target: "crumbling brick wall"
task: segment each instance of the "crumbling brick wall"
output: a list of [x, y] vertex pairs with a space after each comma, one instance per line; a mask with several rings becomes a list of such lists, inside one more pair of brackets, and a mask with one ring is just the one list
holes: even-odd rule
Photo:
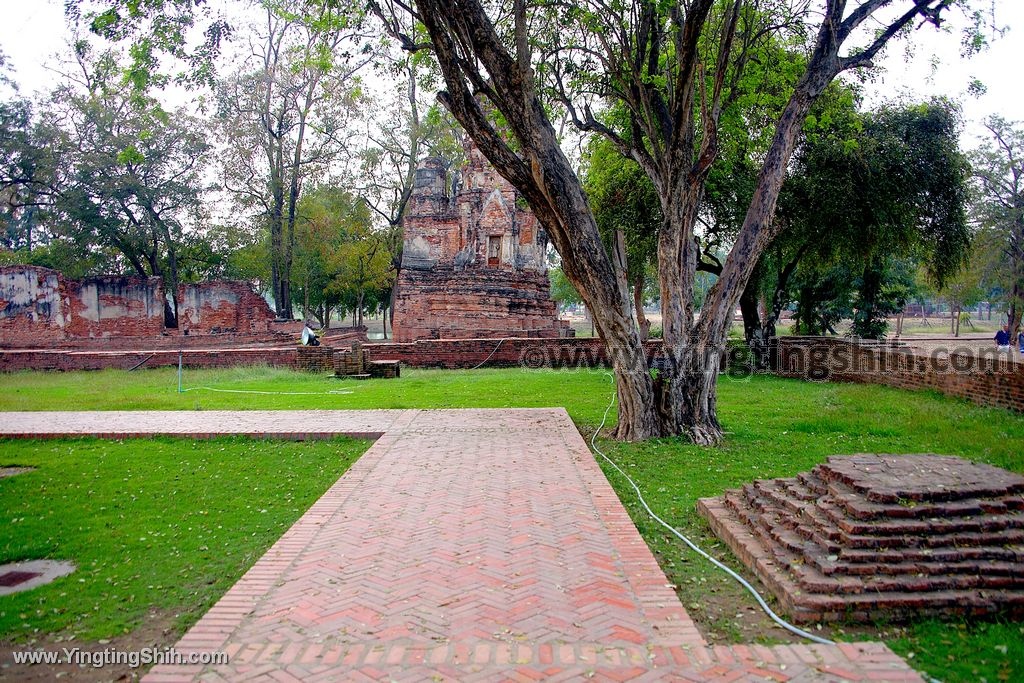
[[951, 349], [947, 352], [919, 353], [910, 349], [852, 343], [846, 340], [823, 337], [783, 337], [778, 340], [773, 359], [776, 373], [782, 376], [821, 381], [835, 381], [877, 384], [912, 390], [933, 390], [948, 396], [965, 398], [977, 404], [1005, 408], [1024, 413], [1024, 365], [1013, 354], [999, 353], [994, 348], [985, 350]]
[[163, 330], [163, 288], [160, 278], [115, 277], [95, 277], [79, 281], [67, 280], [58, 271], [30, 266], [8, 266], [0, 269], [0, 342], [5, 346], [51, 346], [69, 339], [101, 339], [113, 337], [141, 337], [159, 335]]
[[191, 335], [222, 334], [255, 334], [266, 333], [276, 317], [269, 304], [246, 283], [235, 281], [211, 281], [202, 283], [181, 285], [178, 290], [178, 328], [181, 333]]
[[65, 281], [71, 304], [71, 315], [65, 325], [66, 337], [73, 338], [145, 337], [160, 335], [164, 328], [164, 290], [161, 278], [102, 276], [89, 278], [79, 281]]
[[301, 322], [277, 321], [269, 305], [245, 282], [217, 281], [179, 286], [177, 294], [179, 326], [177, 330], [164, 328], [165, 292], [161, 278], [110, 276], [91, 277], [78, 281], [65, 278], [55, 270], [21, 265], [0, 268], [0, 346], [7, 348], [95, 347], [100, 343], [104, 349], [173, 347], [182, 345], [184, 335], [216, 338], [231, 343], [297, 341]]
[[18, 345], [38, 341], [63, 339], [65, 323], [70, 313], [71, 304], [59, 272], [47, 269], [16, 266], [0, 267], [0, 338], [8, 345]]

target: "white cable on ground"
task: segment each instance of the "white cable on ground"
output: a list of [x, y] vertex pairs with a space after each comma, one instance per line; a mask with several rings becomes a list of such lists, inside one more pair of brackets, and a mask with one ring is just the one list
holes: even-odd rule
[[834, 645], [833, 641], [826, 639], [803, 630], [791, 624], [780, 617], [769, 607], [764, 599], [750, 583], [730, 568], [707, 553], [688, 538], [653, 512], [643, 496], [640, 489], [631, 477], [627, 474], [611, 459], [596, 446], [596, 437], [604, 427], [610, 410], [616, 401], [616, 394], [613, 389], [611, 400], [605, 411], [598, 429], [593, 434], [590, 441], [591, 448], [627, 480], [634, 490], [640, 502], [648, 514], [652, 518], [677, 537], [695, 552], [729, 575], [748, 591], [755, 599], [764, 612], [777, 624], [783, 628], [799, 636], [824, 645]]
[[478, 369], [487, 363], [497, 352], [503, 343], [507, 338], [501, 338], [498, 343], [494, 349], [486, 359], [479, 364], [469, 369], [474, 370]]
[[221, 389], [202, 386], [197, 387], [179, 389], [179, 393], [183, 393], [198, 390], [203, 390], [215, 392], [226, 393], [258, 394], [265, 395], [287, 395], [291, 396], [306, 395], [314, 395], [318, 396], [327, 395], [345, 395], [354, 393], [350, 390], [331, 390], [324, 392], [279, 392], [273, 391]]

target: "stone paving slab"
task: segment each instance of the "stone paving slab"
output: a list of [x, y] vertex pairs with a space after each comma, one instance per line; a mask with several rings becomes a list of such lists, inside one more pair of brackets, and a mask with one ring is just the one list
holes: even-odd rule
[[553, 680], [826, 681], [855, 680], [918, 681], [922, 679], [883, 644], [708, 647], [564, 410], [525, 410], [192, 412], [172, 413], [5, 413], [0, 424], [0, 435], [30, 436], [100, 433], [107, 435], [168, 434], [206, 436], [219, 433], [272, 435], [383, 434], [379, 439], [174, 647], [179, 653], [227, 652], [229, 665], [157, 666], [145, 681]]

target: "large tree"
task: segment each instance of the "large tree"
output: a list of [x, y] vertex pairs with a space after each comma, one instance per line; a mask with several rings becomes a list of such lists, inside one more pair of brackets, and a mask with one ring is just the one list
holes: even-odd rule
[[[970, 238], [966, 215], [970, 167], [959, 147], [960, 120], [957, 107], [944, 99], [922, 104], [883, 108], [863, 114], [853, 112], [841, 126], [808, 136], [795, 157], [792, 172], [784, 186], [776, 219], [784, 229], [764, 253], [741, 301], [748, 342], [762, 350], [773, 335], [783, 307], [796, 299], [798, 331], [818, 334], [833, 327], [837, 316], [853, 315], [853, 334], [870, 339], [885, 335], [888, 316], [903, 310], [917, 268], [909, 264], [921, 263], [934, 286], [941, 288], [966, 260]], [[750, 306], [750, 298], [761, 299], [761, 306]]]
[[218, 83], [218, 105], [217, 128], [226, 142], [223, 155], [223, 185], [243, 206], [256, 210], [269, 235], [272, 289], [278, 317], [292, 318], [291, 277], [298, 203], [304, 182], [325, 175], [347, 150], [345, 144], [352, 133], [350, 120], [360, 88], [354, 75], [371, 60], [361, 44], [365, 37], [346, 15], [327, 10], [315, 21], [300, 22], [295, 15], [283, 12], [274, 2], [263, 2], [263, 25], [253, 28], [259, 37], [252, 44], [252, 54], [243, 67]]
[[[181, 279], [180, 252], [202, 220], [202, 170], [208, 147], [198, 122], [182, 112], [167, 113], [151, 98], [122, 89], [120, 65], [114, 52], [95, 54], [86, 41], [78, 41], [74, 47], [74, 68], [40, 106], [34, 117], [19, 117], [21, 128], [11, 140], [17, 154], [9, 155], [5, 140], [3, 156], [10, 161], [3, 173], [9, 196], [24, 209], [37, 209], [29, 225], [36, 229], [25, 233], [23, 247], [34, 254], [25, 259], [70, 270], [70, 274], [84, 274], [76, 264], [89, 263], [142, 276], [162, 276], [169, 294], [165, 309], [165, 324], [175, 327], [177, 319], [176, 289]], [[39, 255], [39, 242], [46, 247]]]
[[[723, 438], [716, 411], [716, 382], [720, 356], [737, 301], [760, 255], [774, 235], [773, 213], [790, 156], [807, 112], [828, 84], [841, 72], [867, 66], [891, 38], [920, 21], [938, 22], [954, 0], [868, 0], [856, 3], [825, 1], [815, 28], [809, 14], [791, 23], [790, 39], [799, 39], [802, 28], [812, 35], [804, 68], [775, 124], [746, 217], [698, 320], [693, 317], [692, 294], [700, 251], [694, 230], [708, 175], [717, 155], [720, 116], [754, 44], [775, 30], [782, 8], [747, 1], [637, 2], [618, 6], [599, 2], [529, 4], [524, 0], [492, 12], [477, 0], [418, 0], [414, 10], [426, 29], [447, 89], [438, 94], [497, 170], [523, 193], [561, 256], [563, 268], [592, 311], [613, 360], [619, 404], [618, 436], [626, 440], [684, 433], [699, 444], [715, 444]], [[667, 365], [657, 387], [649, 374], [624, 273], [604, 248], [580, 182], [562, 149], [550, 116], [550, 92], [580, 129], [603, 135], [642, 167], [658, 193], [664, 219], [658, 238], [658, 260]], [[602, 122], [598, 107], [612, 102], [628, 111], [630, 136], [623, 136]], [[424, 47], [415, 37], [395, 31], [407, 49]], [[378, 8], [385, 22], [395, 15], [397, 5]], [[507, 130], [499, 132], [491, 109], [496, 110]], [[871, 34], [863, 30], [870, 18]]]

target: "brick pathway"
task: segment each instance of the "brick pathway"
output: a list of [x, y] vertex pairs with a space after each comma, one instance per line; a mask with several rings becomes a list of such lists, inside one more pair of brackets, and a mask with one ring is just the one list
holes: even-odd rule
[[882, 644], [707, 647], [565, 412], [558, 410], [180, 412], [114, 413], [8, 413], [3, 415], [0, 434], [19, 436], [100, 433], [108, 435], [250, 433], [295, 437], [342, 433], [382, 436], [175, 646], [179, 652], [225, 651], [232, 658], [227, 666], [156, 666], [145, 681], [330, 680], [571, 680], [592, 676], [597, 680], [920, 681], [920, 677]]

